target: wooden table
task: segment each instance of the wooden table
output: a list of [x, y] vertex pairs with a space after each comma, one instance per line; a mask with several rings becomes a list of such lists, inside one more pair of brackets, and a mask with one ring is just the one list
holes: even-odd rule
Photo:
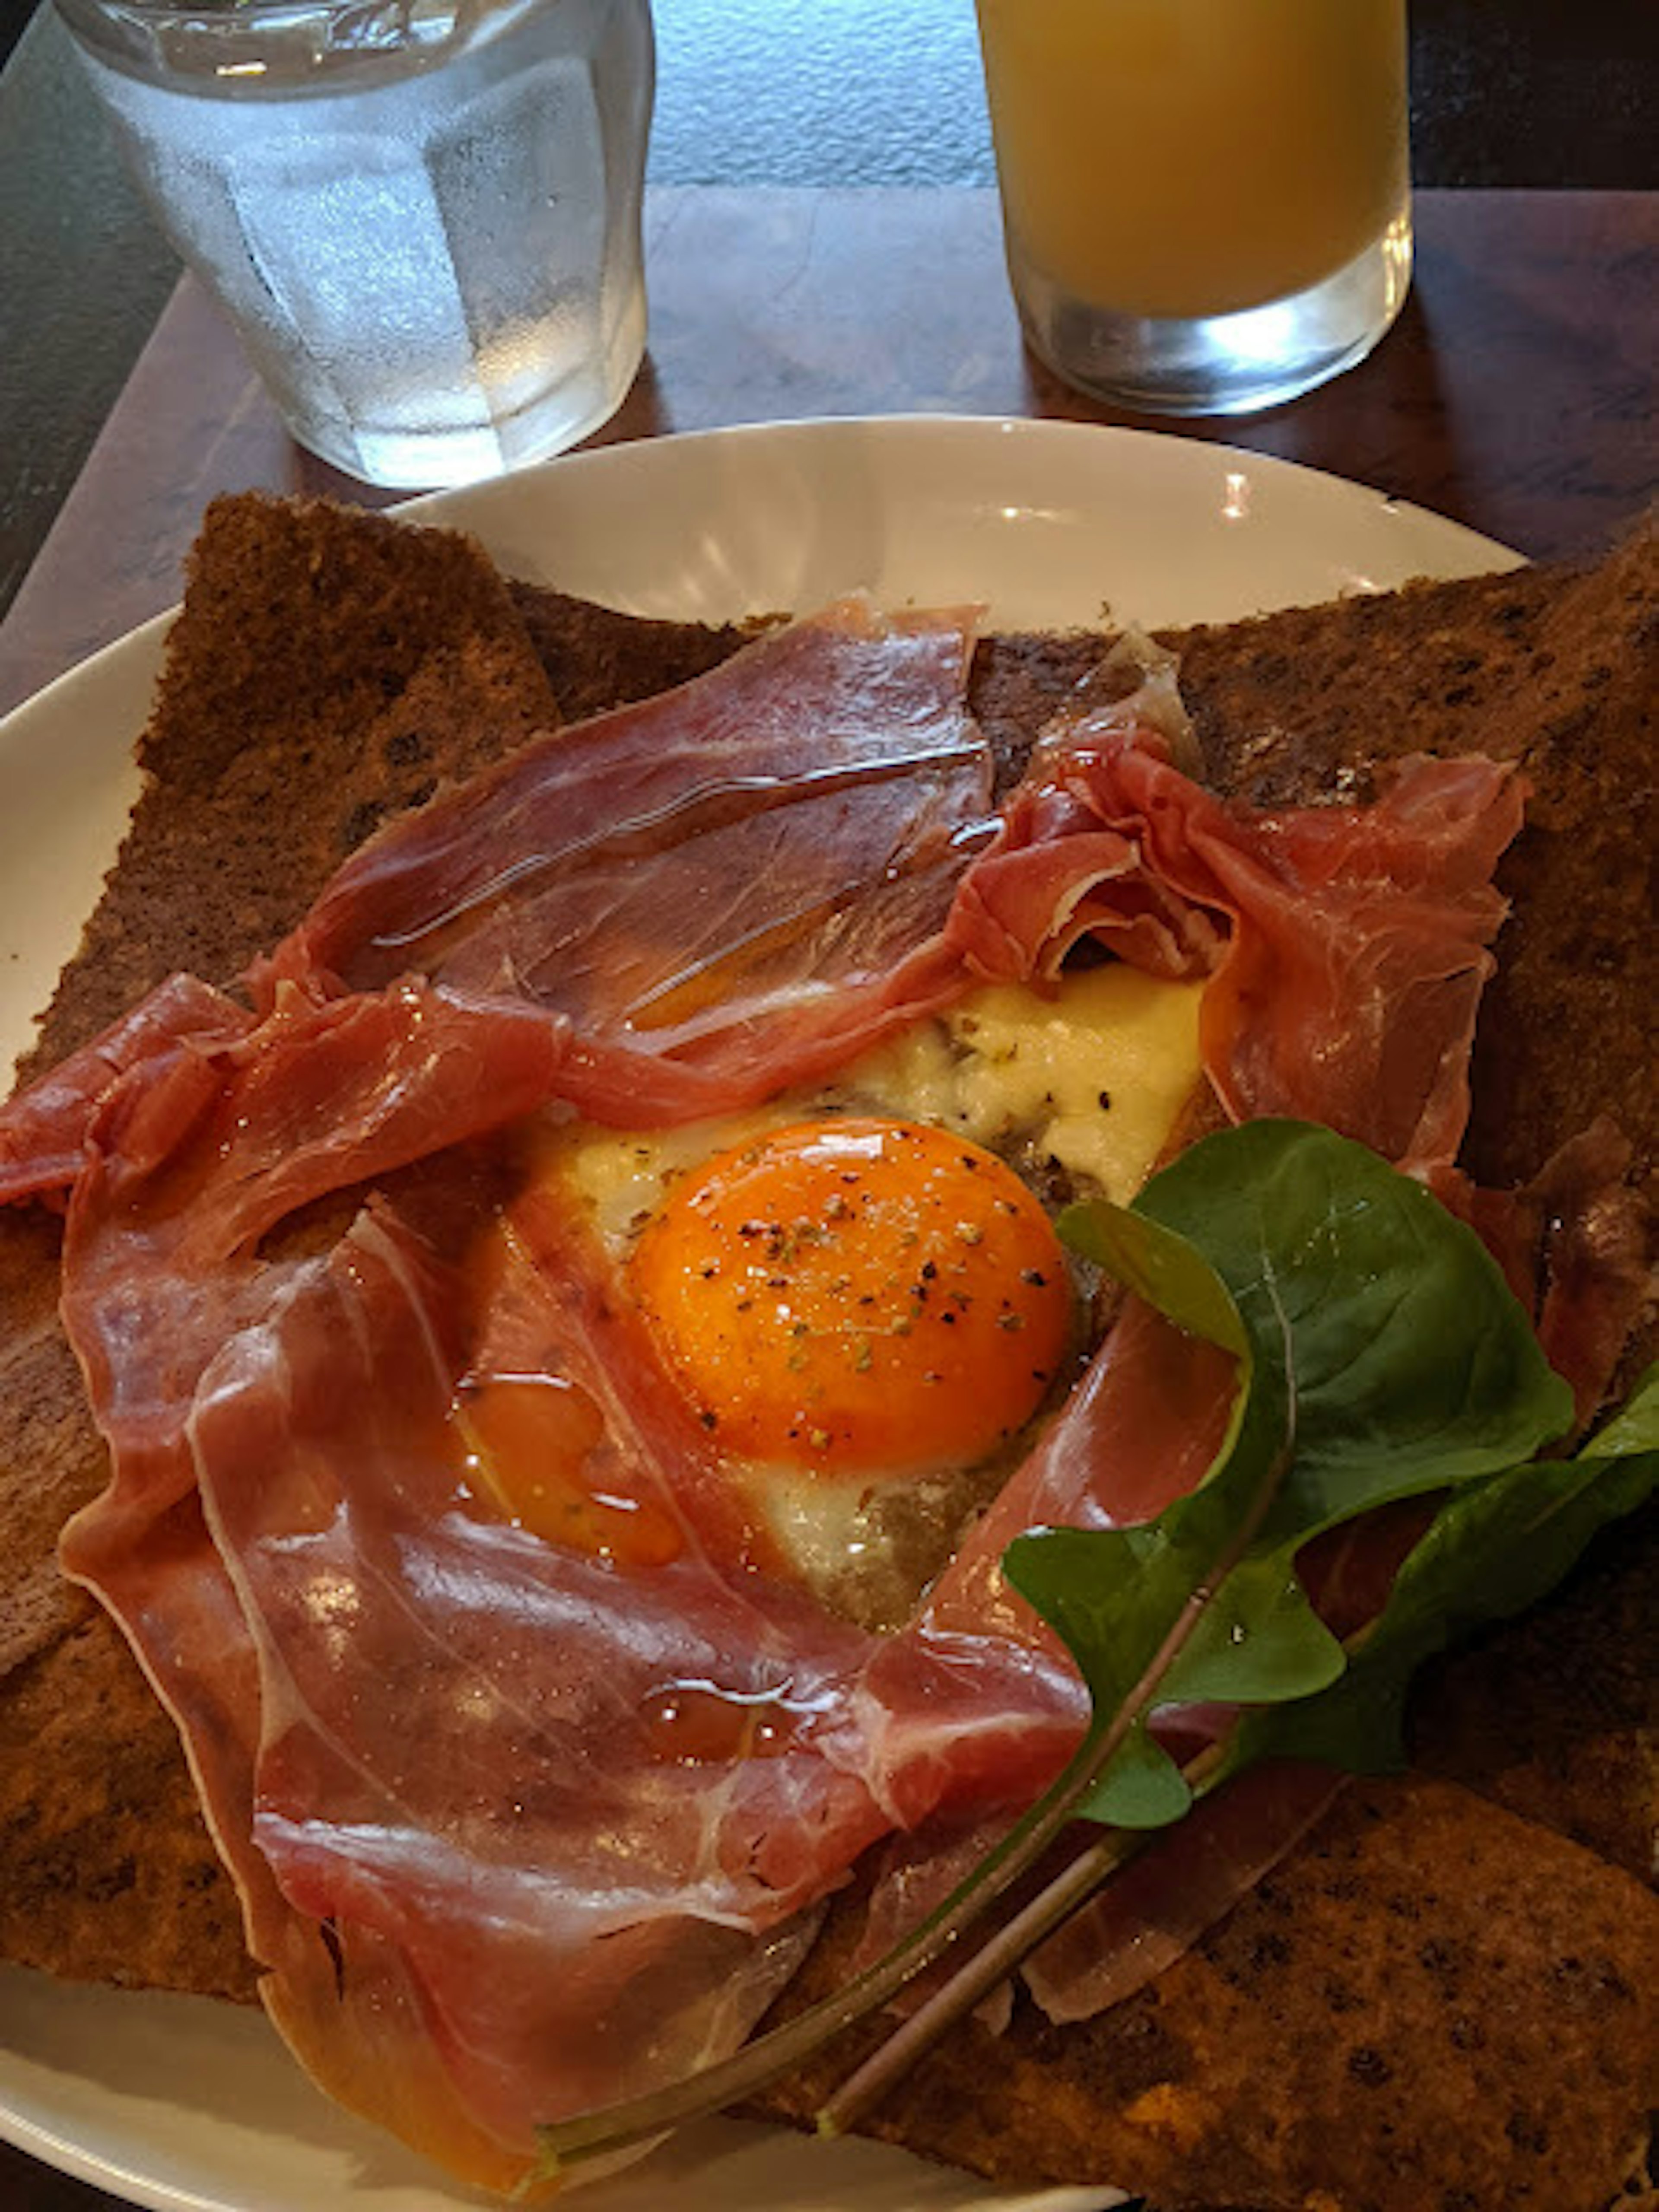
[[[1654, 495], [1659, 469], [1654, 431], [1654, 361], [1659, 357], [1659, 193], [1425, 192], [1420, 196], [1417, 282], [1399, 324], [1366, 363], [1315, 394], [1254, 417], [1176, 427], [1348, 476], [1442, 512], [1537, 557], [1602, 543]], [[597, 444], [747, 420], [918, 410], [1127, 421], [1066, 389], [1024, 353], [1004, 277], [994, 194], [976, 191], [678, 188], [659, 191], [647, 213], [652, 332], [648, 358], [628, 400]], [[0, 631], [0, 711], [177, 598], [179, 561], [212, 495], [245, 487], [317, 489], [386, 503], [293, 447], [228, 332], [189, 279], [168, 307]]]
[[[1401, 322], [1367, 363], [1317, 393], [1251, 419], [1184, 428], [1361, 480], [1443, 513], [1537, 557], [1603, 544], [1656, 496], [1653, 367], [1659, 350], [1659, 193], [1481, 192], [1422, 195], [1417, 284]], [[1068, 392], [1024, 356], [1003, 276], [995, 198], [986, 191], [882, 189], [839, 192], [690, 188], [660, 191], [647, 211], [652, 331], [649, 359], [622, 411], [594, 443], [748, 420], [902, 411], [1123, 420]], [[204, 296], [187, 281], [172, 301], [0, 632], [0, 712], [177, 597], [179, 562], [210, 496], [246, 487], [319, 490], [386, 503], [295, 450]], [[0, 2203], [9, 2212], [98, 2212], [112, 2200], [0, 2146]]]

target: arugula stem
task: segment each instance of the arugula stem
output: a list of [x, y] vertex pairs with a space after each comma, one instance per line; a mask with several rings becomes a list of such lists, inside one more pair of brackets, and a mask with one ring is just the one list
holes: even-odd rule
[[1054, 1784], [959, 1885], [883, 1957], [834, 1993], [744, 2045], [732, 2057], [656, 2092], [539, 2129], [544, 2173], [648, 2141], [665, 2131], [740, 2101], [802, 2063], [838, 2033], [880, 2006], [957, 1942], [969, 1923], [1026, 1872], [1063, 1829], [1103, 1764], [1102, 1739], [1091, 1735]]
[[[944, 2034], [1005, 1979], [1112, 1874], [1153, 1840], [1159, 1831], [1136, 1832], [1113, 1829], [1079, 1850], [1064, 1869], [986, 1942], [841, 2085], [814, 2115], [818, 2133], [828, 2136], [844, 2132], [875, 2106]], [[1228, 1747], [1220, 1741], [1197, 1754], [1183, 1771], [1197, 1802], [1228, 1775]]]
[[1017, 1969], [1021, 1961], [1117, 1867], [1150, 1840], [1150, 1835], [1114, 1831], [1079, 1851], [1061, 1873], [985, 1943], [842, 2084], [813, 2116], [821, 2136], [842, 2134], [896, 2085], [911, 2066], [951, 2027]]

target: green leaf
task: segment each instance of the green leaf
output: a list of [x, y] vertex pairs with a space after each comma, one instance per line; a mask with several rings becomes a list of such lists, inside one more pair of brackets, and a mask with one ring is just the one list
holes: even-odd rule
[[[1190, 1798], [1174, 1764], [1145, 1730], [1164, 1680], [1214, 1592], [1264, 1516], [1291, 1461], [1295, 1418], [1286, 1391], [1286, 1349], [1267, 1330], [1266, 1357], [1261, 1357], [1228, 1287], [1198, 1250], [1157, 1223], [1103, 1206], [1094, 1224], [1097, 1252], [1128, 1249], [1138, 1279], [1154, 1285], [1182, 1313], [1202, 1316], [1206, 1334], [1240, 1349], [1238, 1388], [1227, 1437], [1202, 1485], [1146, 1526], [1111, 1531], [1036, 1530], [1014, 1540], [1003, 1558], [1009, 1580], [1054, 1626], [1076, 1658], [1090, 1689], [1096, 1717], [1095, 1736], [1109, 1753], [1087, 1797], [1091, 1816], [1119, 1825], [1158, 1825], [1183, 1813]], [[1289, 1645], [1331, 1642], [1304, 1605], [1300, 1620], [1281, 1614], [1273, 1625]], [[1316, 1689], [1330, 1676], [1322, 1650], [1311, 1673], [1300, 1670], [1288, 1649], [1279, 1663], [1298, 1692]]]
[[1404, 1719], [1411, 1678], [1426, 1659], [1486, 1624], [1521, 1613], [1557, 1586], [1600, 1528], [1641, 1506], [1659, 1482], [1659, 1374], [1650, 1371], [1621, 1413], [1572, 1460], [1534, 1460], [1467, 1488], [1448, 1500], [1396, 1574], [1385, 1609], [1359, 1642], [1341, 1679], [1320, 1695], [1247, 1719], [1236, 1741], [1231, 1765], [1272, 1754], [1305, 1758], [1358, 1771], [1396, 1771], [1405, 1764]]
[[1194, 1146], [1146, 1187], [1136, 1207], [1196, 1244], [1228, 1285], [1253, 1336], [1264, 1319], [1281, 1317], [1293, 1345], [1297, 1429], [1295, 1463], [1276, 1503], [1272, 1532], [1299, 1540], [1370, 1504], [1473, 1479], [1521, 1460], [1571, 1425], [1571, 1394], [1550, 1369], [1526, 1317], [1484, 1245], [1421, 1187], [1365, 1148], [1313, 1125], [1267, 1120], [1222, 1133]]
[[1228, 1285], [1201, 1249], [1202, 1241], [1170, 1234], [1158, 1218], [1103, 1200], [1073, 1206], [1062, 1213], [1059, 1224], [1061, 1238], [1187, 1332], [1243, 1358], [1249, 1350], [1249, 1339]]
[[1062, 1637], [1089, 1683], [1098, 1738], [1118, 1737], [1085, 1806], [1091, 1818], [1137, 1827], [1180, 1815], [1188, 1801], [1179, 1776], [1146, 1731], [1157, 1705], [1186, 1701], [1260, 1705], [1307, 1700], [1336, 1683], [1345, 1665], [1341, 1647], [1313, 1612], [1296, 1574], [1296, 1553], [1318, 1533], [1394, 1499], [1480, 1481], [1562, 1432], [1571, 1419], [1571, 1394], [1548, 1368], [1525, 1316], [1481, 1243], [1423, 1189], [1365, 1149], [1313, 1125], [1267, 1121], [1205, 1139], [1152, 1182], [1129, 1210], [1103, 1202], [1070, 1211], [1060, 1224], [1067, 1239], [1185, 1329], [1237, 1354], [1240, 1384], [1227, 1438], [1201, 1486], [1146, 1526], [1121, 1530], [1033, 1532], [1015, 1540], [1004, 1559], [1010, 1580]]
[[1659, 1363], [1644, 1371], [1626, 1403], [1583, 1448], [1579, 1458], [1605, 1460], [1632, 1457], [1645, 1452], [1659, 1451]]
[[1099, 1778], [1075, 1805], [1075, 1815], [1105, 1826], [1139, 1831], [1162, 1827], [1182, 1818], [1193, 1803], [1193, 1790], [1176, 1765], [1148, 1735], [1144, 1723], [1137, 1721]]
[[1279, 1550], [1251, 1553], [1227, 1577], [1164, 1680], [1162, 1697], [1169, 1703], [1267, 1704], [1308, 1694], [1337, 1678], [1345, 1664], [1342, 1647], [1310, 1607], [1290, 1556]]

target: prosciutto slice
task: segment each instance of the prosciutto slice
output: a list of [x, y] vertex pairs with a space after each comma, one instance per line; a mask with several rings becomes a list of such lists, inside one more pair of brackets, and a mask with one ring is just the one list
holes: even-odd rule
[[[987, 760], [960, 696], [968, 633], [953, 617], [886, 624], [856, 605], [776, 634], [681, 693], [547, 740], [367, 847], [254, 978], [253, 1021], [184, 987], [9, 1117], [14, 1190], [70, 1184], [64, 1309], [113, 1460], [111, 1487], [65, 1534], [64, 1564], [112, 1609], [180, 1725], [215, 1836], [238, 1880], [271, 2013], [324, 2084], [473, 2179], [507, 2187], [523, 2176], [537, 2122], [669, 2080], [740, 2041], [810, 1940], [817, 1906], [875, 1838], [927, 1822], [1006, 1825], [1076, 1743], [1085, 1701], [1069, 1663], [1000, 1577], [1002, 1545], [1036, 1521], [1107, 1526], [1152, 1514], [1203, 1474], [1231, 1396], [1227, 1364], [1132, 1308], [1066, 1409], [907, 1626], [885, 1638], [848, 1627], [780, 1573], [711, 1440], [690, 1419], [603, 1256], [525, 1164], [527, 1116], [670, 1121], [774, 1094], [992, 975], [1045, 982], [1081, 933], [1164, 973], [1212, 973], [1211, 1073], [1233, 1111], [1303, 1111], [1401, 1153], [1455, 1148], [1461, 1091], [1439, 1063], [1464, 1048], [1496, 905], [1481, 877], [1518, 804], [1500, 770], [1413, 767], [1374, 813], [1258, 817], [1222, 807], [1170, 766], [1163, 738], [1123, 718], [1059, 732], [998, 829], [986, 821]], [[561, 1534], [530, 1534], [481, 1499], [458, 1450], [454, 1406], [480, 1371], [556, 1381], [592, 1408], [587, 1503]], [[599, 1523], [648, 1531], [648, 1542], [596, 1542]], [[477, 1264], [506, 1223], [506, 1263]]]
[[98, 1109], [131, 1068], [153, 1062], [173, 1049], [234, 1040], [249, 1026], [246, 1012], [218, 991], [189, 975], [178, 975], [166, 981], [124, 1019], [0, 1107], [0, 1204], [55, 1194], [72, 1186], [85, 1163], [87, 1136]]
[[1025, 1961], [1022, 1978], [1048, 2017], [1059, 2024], [1089, 2018], [1122, 2002], [1176, 1961], [1255, 1883], [1283, 1859], [1327, 1808], [1343, 1780], [1328, 1769], [1267, 1761], [1238, 1777], [1224, 1793], [1202, 1802], [1166, 1837], [1127, 1865]]
[[[64, 1564], [112, 1604], [185, 1734], [216, 1839], [241, 1887], [272, 2009], [325, 2086], [397, 2125], [408, 2121], [406, 2069], [366, 2066], [360, 2033], [367, 1990], [383, 2016], [403, 2016], [440, 2065], [423, 2088], [417, 2141], [503, 2184], [523, 2166], [538, 2118], [688, 2067], [741, 2039], [810, 1939], [811, 1918], [788, 1924], [884, 1826], [866, 1790], [811, 1747], [817, 1712], [863, 1656], [865, 1640], [789, 1587], [714, 1567], [697, 1532], [720, 1521], [666, 1486], [696, 1453], [677, 1393], [640, 1382], [638, 1328], [581, 1283], [581, 1253], [550, 1269], [550, 1224], [532, 1224], [541, 1256], [498, 1277], [483, 1317], [416, 1233], [376, 1206], [323, 1255], [262, 1257], [258, 1243], [283, 1218], [337, 1187], [436, 1151], [422, 1210], [441, 1224], [468, 1194], [463, 1143], [520, 1116], [549, 1085], [548, 1024], [473, 1014], [411, 988], [280, 1013], [249, 1048], [164, 1067], [106, 1108], [69, 1216], [66, 1312], [115, 1447], [112, 1490], [65, 1532]], [[506, 1525], [470, 1501], [449, 1413], [469, 1335], [493, 1358], [556, 1364], [604, 1400], [609, 1491], [648, 1498], [676, 1537], [651, 1573], [629, 1574]], [[791, 1730], [774, 1757], [681, 1759], [653, 1735], [654, 1701], [678, 1684], [778, 1708]], [[348, 1030], [360, 1073], [355, 1098], [333, 1089]], [[335, 1096], [325, 1125], [313, 1118], [319, 1078]]]
[[1395, 1160], [1431, 1167], [1454, 1157], [1468, 1114], [1468, 1063], [1480, 991], [1493, 963], [1489, 946], [1506, 909], [1490, 878], [1498, 858], [1521, 826], [1523, 789], [1504, 764], [1408, 759], [1375, 806], [1259, 811], [1221, 802], [1173, 767], [1164, 738], [1113, 710], [1072, 723], [1044, 743], [1033, 775], [1015, 796], [996, 845], [963, 884], [948, 933], [969, 964], [1000, 975], [1024, 960], [1028, 975], [1048, 976], [1085, 934], [1156, 975], [1211, 976], [1201, 1018], [1206, 1068], [1234, 1119], [1279, 1114], [1325, 1121]]
[[454, 990], [542, 1005], [573, 1019], [591, 1043], [639, 1048], [617, 1092], [602, 1083], [581, 1101], [596, 1118], [672, 1119], [744, 1103], [779, 1079], [803, 1080], [939, 1000], [952, 979], [933, 944], [972, 847], [990, 834], [991, 757], [963, 701], [972, 623], [955, 614], [884, 617], [852, 599], [774, 634], [689, 685], [531, 744], [492, 773], [374, 839], [340, 872], [305, 922], [255, 977], [264, 998], [286, 979], [317, 993], [378, 988], [412, 969]]
[[[815, 1753], [812, 1725], [862, 1654], [863, 1640], [786, 1585], [723, 1575], [692, 1539], [650, 1572], [618, 1573], [605, 1558], [564, 1555], [538, 1537], [464, 1509], [447, 1423], [454, 1369], [433, 1340], [453, 1305], [405, 1235], [371, 1217], [209, 1368], [191, 1422], [191, 1448], [216, 1547], [230, 1568], [262, 1671], [252, 1840], [292, 1907], [333, 1927], [348, 1980], [361, 1930], [403, 1957], [462, 2107], [506, 2143], [527, 2145], [533, 2124], [689, 2069], [740, 2040], [798, 1960], [813, 1923], [798, 1917], [882, 1826], [866, 1792]], [[663, 1713], [673, 1685], [714, 1685], [732, 1706], [775, 1712], [774, 1755], [678, 1758]], [[651, 1442], [636, 1431], [622, 1443], [645, 1457]], [[637, 1480], [660, 1488], [648, 1458]]]
[[1565, 1142], [1528, 1185], [1517, 1191], [1482, 1191], [1455, 1169], [1444, 1169], [1429, 1179], [1437, 1198], [1479, 1233], [1504, 1269], [1512, 1291], [1533, 1312], [1537, 1334], [1551, 1364], [1573, 1388], [1577, 1431], [1586, 1428], [1607, 1399], [1630, 1337], [1653, 1292], [1649, 1260], [1650, 1206], [1632, 1180], [1632, 1146], [1610, 1120], [1600, 1117]]

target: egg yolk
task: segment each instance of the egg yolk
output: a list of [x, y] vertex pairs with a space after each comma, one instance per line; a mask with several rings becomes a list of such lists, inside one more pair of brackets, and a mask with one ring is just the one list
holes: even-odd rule
[[899, 1474], [985, 1458], [1036, 1413], [1066, 1351], [1072, 1304], [1066, 1263], [1045, 1212], [1016, 1176], [990, 1152], [939, 1129], [912, 1123], [849, 1119], [789, 1127], [716, 1156], [678, 1187], [643, 1231], [629, 1267], [631, 1285], [667, 1358], [707, 1425], [732, 1452], [849, 1475]]

